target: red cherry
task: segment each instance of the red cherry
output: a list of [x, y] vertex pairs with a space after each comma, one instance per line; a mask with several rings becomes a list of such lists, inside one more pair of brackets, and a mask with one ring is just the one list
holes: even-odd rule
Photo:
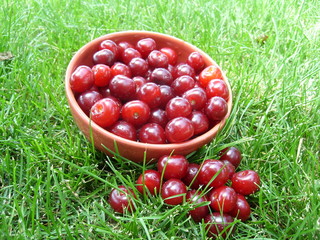
[[167, 117], [169, 120], [173, 119], [177, 117], [187, 117], [191, 114], [192, 110], [191, 103], [190, 105], [189, 101], [184, 98], [180, 97], [175, 97], [171, 99], [170, 99], [166, 106], [166, 111]]
[[237, 194], [236, 206], [228, 213], [233, 217], [239, 219], [244, 222], [245, 221], [250, 217], [251, 211], [250, 206], [246, 199], [243, 195], [239, 194]]
[[75, 71], [72, 74], [69, 81], [70, 85], [70, 87], [74, 92], [81, 93], [85, 91], [90, 89], [93, 86], [94, 82], [94, 76], [92, 71], [90, 67], [82, 65], [78, 67], [77, 67]]
[[163, 184], [161, 192], [161, 196], [165, 203], [171, 205], [177, 205], [183, 203], [186, 193], [187, 193], [187, 189], [185, 185], [181, 180], [172, 178], [168, 180]]
[[115, 60], [115, 58], [114, 54], [111, 50], [107, 49], [102, 49], [95, 53], [94, 52], [93, 59], [94, 64], [104, 64], [110, 66], [112, 66]]
[[148, 64], [144, 59], [137, 57], [133, 58], [131, 60], [128, 64], [129, 67], [133, 76], [145, 76], [148, 70]]
[[171, 143], [178, 143], [183, 142], [193, 137], [194, 133], [194, 128], [192, 122], [188, 119], [184, 117], [178, 117], [169, 121], [166, 126], [165, 131], [166, 136], [167, 140]]
[[210, 80], [206, 87], [206, 94], [208, 98], [214, 97], [217, 96], [221, 97], [227, 101], [229, 97], [229, 90], [227, 85], [224, 80], [218, 79], [212, 79], [214, 80]]
[[189, 188], [194, 189], [198, 189], [200, 186], [200, 182], [198, 178], [198, 174], [200, 167], [200, 165], [195, 163], [189, 163], [186, 175], [182, 178], [182, 180]]
[[260, 187], [260, 178], [258, 174], [258, 173], [253, 170], [243, 170], [245, 171], [241, 171], [234, 174], [231, 180], [232, 182], [232, 188], [238, 193], [244, 195], [249, 195], [254, 193], [258, 191]]
[[140, 52], [133, 48], [129, 48], [131, 47], [127, 48], [122, 52], [121, 57], [122, 61], [126, 64], [128, 65], [132, 59], [136, 58], [140, 58], [140, 60], [142, 56], [141, 56]]
[[120, 62], [119, 62], [115, 63], [115, 64], [111, 66], [111, 72], [112, 76], [121, 75], [123, 75], [129, 78], [133, 77], [132, 76], [131, 69], [126, 65]]
[[209, 195], [209, 201], [211, 202], [210, 205], [214, 211], [227, 213], [231, 211], [236, 205], [237, 196], [235, 191], [233, 188], [226, 186], [222, 186], [213, 190]]
[[153, 68], [166, 68], [168, 65], [168, 59], [167, 55], [157, 50], [153, 50], [148, 56], [147, 59], [149, 66]]
[[165, 110], [158, 108], [154, 109], [151, 112], [149, 120], [150, 123], [156, 123], [165, 128], [168, 121]]
[[154, 170], [147, 170], [139, 176], [136, 183], [137, 183], [137, 189], [140, 193], [144, 194], [147, 188], [151, 195], [154, 195], [158, 193], [160, 189], [161, 180], [161, 176], [159, 172]]
[[115, 59], [116, 61], [119, 57], [119, 51], [118, 46], [114, 41], [110, 40], [105, 40], [101, 42], [99, 46], [99, 50], [106, 49], [107, 49], [113, 52]]
[[220, 160], [226, 160], [233, 164], [236, 169], [239, 165], [241, 161], [242, 157], [241, 153], [239, 149], [235, 147], [224, 148], [220, 153]]
[[220, 160], [224, 163], [225, 167], [229, 173], [230, 174], [228, 174], [230, 181], [235, 172], [235, 166], [227, 160]]
[[184, 75], [177, 78], [172, 82], [171, 86], [173, 90], [176, 95], [180, 95], [180, 96], [185, 92], [193, 88], [195, 84], [195, 83], [194, 79], [190, 76], [186, 75]]
[[199, 82], [201, 86], [205, 88], [212, 79], [223, 79], [221, 71], [218, 67], [214, 65], [210, 65], [203, 70], [201, 72], [199, 75]]
[[80, 107], [85, 113], [87, 115], [91, 114], [90, 113], [90, 110], [91, 108], [95, 103], [103, 98], [101, 94], [99, 92], [95, 91], [89, 91], [91, 90], [84, 92], [78, 97], [77, 102]]
[[135, 210], [134, 204], [132, 198], [134, 198], [134, 194], [131, 189], [127, 189], [127, 188], [121, 185], [111, 191], [108, 201], [110, 205], [114, 210], [114, 211], [119, 213], [123, 213], [126, 211], [131, 212]]
[[168, 58], [168, 63], [172, 65], [175, 65], [177, 62], [177, 55], [176, 51], [171, 48], [167, 47], [164, 47], [160, 49], [160, 52], [165, 53]]
[[183, 94], [183, 98], [185, 98], [190, 102], [192, 109], [196, 110], [200, 110], [204, 108], [206, 104], [207, 100], [207, 97], [205, 92], [202, 88], [198, 87], [196, 87], [187, 91]]
[[208, 159], [203, 162], [203, 163], [199, 171], [199, 179], [200, 183], [204, 185], [208, 185], [208, 183], [210, 187], [215, 187], [215, 188], [219, 187], [223, 185], [227, 182], [229, 175], [229, 173], [224, 166], [224, 165], [221, 161], [213, 159]]
[[155, 123], [147, 123], [141, 127], [139, 131], [139, 140], [144, 143], [157, 144], [162, 144], [166, 143], [166, 138], [164, 130], [159, 124]]
[[217, 121], [221, 120], [226, 116], [228, 111], [228, 107], [227, 103], [223, 98], [219, 97], [211, 97], [206, 104], [205, 108], [205, 112], [209, 119], [214, 120], [212, 121]]
[[226, 238], [229, 235], [234, 231], [234, 226], [233, 228], [232, 224], [234, 220], [233, 217], [228, 214], [224, 213], [222, 214], [219, 212], [213, 212], [213, 213], [206, 216], [204, 221], [207, 225], [206, 224], [206, 229], [208, 232], [207, 236], [211, 237], [216, 238], [221, 235], [222, 238]]
[[110, 126], [114, 124], [119, 118], [120, 114], [120, 108], [118, 104], [113, 100], [110, 98], [103, 98], [95, 103], [92, 107], [91, 110], [91, 117], [92, 121], [93, 121], [101, 127], [105, 128]]
[[187, 64], [194, 68], [195, 71], [198, 72], [202, 70], [204, 68], [205, 64], [203, 57], [199, 52], [192, 52], [188, 57], [186, 63], [187, 61]]
[[113, 77], [109, 85], [110, 92], [113, 96], [118, 98], [122, 101], [127, 101], [133, 99], [136, 93], [136, 85], [134, 81], [132, 79], [122, 75], [115, 75], [117, 76]]
[[163, 174], [163, 179], [168, 180], [172, 178], [181, 179], [186, 175], [189, 163], [187, 159], [182, 155], [171, 155], [173, 156], [168, 155], [164, 155], [158, 160], [157, 164], [157, 168], [159, 172]]
[[148, 105], [142, 101], [138, 100], [134, 100], [128, 102], [124, 104], [121, 110], [121, 115], [124, 120], [134, 125], [135, 126], [141, 126], [147, 122], [150, 116], [150, 109]]
[[138, 99], [146, 103], [151, 109], [156, 108], [161, 104], [161, 93], [159, 85], [156, 84], [152, 82], [149, 82], [141, 86], [136, 95]]
[[111, 79], [112, 78], [111, 71], [110, 67], [106, 65], [102, 64], [98, 64], [92, 67], [92, 71], [94, 76], [94, 84], [99, 87], [103, 87], [108, 86]]
[[121, 120], [119, 121], [118, 121], [110, 127], [109, 131], [114, 134], [121, 137], [134, 141], [138, 140], [137, 139], [137, 135], [135, 127], [131, 124], [125, 121]]
[[140, 40], [139, 40], [136, 45], [136, 49], [140, 52], [143, 58], [146, 58], [150, 53], [152, 51], [156, 49], [156, 43], [154, 39], [150, 38], [145, 38]]
[[201, 220], [205, 218], [209, 213], [209, 209], [208, 205], [201, 206], [197, 206], [197, 205], [202, 204], [207, 201], [208, 201], [205, 195], [204, 195], [199, 191], [195, 190], [191, 190], [187, 192], [186, 197], [186, 201], [195, 206], [193, 209], [189, 211], [189, 214], [195, 222], [201, 222]]
[[189, 117], [193, 125], [194, 129], [194, 135], [198, 135], [203, 133], [207, 131], [209, 128], [209, 120], [205, 114], [199, 111], [193, 111]]

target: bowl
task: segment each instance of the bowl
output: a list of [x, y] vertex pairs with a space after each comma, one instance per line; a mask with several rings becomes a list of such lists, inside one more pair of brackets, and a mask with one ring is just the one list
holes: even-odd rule
[[178, 63], [185, 60], [190, 53], [196, 51], [202, 54], [206, 66], [215, 65], [219, 67], [215, 61], [208, 55], [200, 49], [178, 38], [165, 34], [155, 32], [143, 31], [123, 31], [104, 35], [93, 40], [81, 47], [72, 58], [67, 68], [65, 76], [65, 88], [69, 106], [75, 122], [79, 128], [88, 140], [93, 143], [96, 148], [104, 152], [111, 157], [115, 155], [114, 153], [119, 154], [123, 157], [135, 162], [139, 162], [155, 160], [164, 155], [172, 154], [177, 154], [186, 155], [197, 150], [203, 146], [211, 142], [218, 132], [222, 130], [226, 121], [230, 114], [232, 106], [232, 94], [229, 81], [222, 70], [223, 79], [227, 84], [230, 96], [227, 102], [228, 106], [228, 112], [224, 118], [217, 124], [209, 130], [203, 134], [190, 140], [181, 143], [153, 144], [144, 143], [128, 140], [113, 134], [102, 128], [93, 122], [82, 110], [79, 106], [69, 84], [69, 80], [72, 73], [79, 65], [84, 65], [93, 66], [92, 56], [98, 49], [99, 44], [104, 40], [112, 40], [116, 42], [127, 41], [134, 44], [141, 39], [151, 37], [157, 42], [157, 48], [166, 47], [171, 47], [178, 53]]

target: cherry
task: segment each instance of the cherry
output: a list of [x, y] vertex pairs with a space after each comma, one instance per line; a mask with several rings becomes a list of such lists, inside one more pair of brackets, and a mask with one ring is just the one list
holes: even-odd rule
[[149, 66], [153, 67], [154, 68], [166, 68], [168, 65], [168, 59], [167, 55], [157, 50], [153, 50], [148, 56], [147, 59]]
[[198, 173], [200, 168], [200, 165], [195, 163], [189, 163], [188, 168], [186, 174], [182, 179], [182, 180], [189, 188], [194, 189], [198, 189], [200, 186], [200, 182], [198, 177]]
[[109, 131], [114, 134], [123, 138], [135, 141], [137, 140], [137, 135], [135, 127], [131, 124], [125, 121], [121, 120], [119, 121], [118, 121], [110, 127]]
[[250, 216], [251, 212], [250, 206], [246, 199], [243, 195], [239, 194], [237, 194], [237, 198], [235, 207], [228, 213], [233, 217], [239, 219], [243, 222], [247, 220]]
[[183, 94], [183, 98], [185, 98], [190, 102], [192, 109], [196, 110], [200, 110], [204, 108], [206, 104], [207, 100], [207, 97], [205, 92], [202, 88], [198, 87], [195, 87], [187, 91]]
[[139, 140], [144, 143], [157, 144], [162, 144], [166, 143], [166, 138], [164, 130], [159, 124], [155, 123], [147, 123], [140, 128], [139, 133]]
[[193, 209], [188, 212], [192, 219], [196, 222], [201, 222], [201, 220], [205, 218], [209, 213], [209, 209], [208, 205], [198, 206], [196, 205], [204, 204], [202, 203], [207, 202], [207, 200], [206, 196], [201, 193], [200, 191], [195, 190], [191, 190], [187, 192], [186, 197], [186, 201], [190, 203], [194, 206]]
[[114, 211], [119, 213], [123, 213], [126, 211], [131, 212], [135, 210], [135, 209], [132, 198], [134, 198], [134, 194], [131, 189], [127, 189], [127, 188], [121, 185], [122, 186], [118, 186], [118, 188], [114, 188], [110, 193], [108, 201], [110, 205], [114, 210]]
[[117, 75], [110, 81], [109, 86], [110, 92], [113, 96], [118, 98], [122, 101], [127, 101], [131, 99], [135, 96], [136, 92], [136, 87], [135, 83], [132, 79], [127, 77], [123, 75]]
[[90, 67], [82, 65], [76, 68], [76, 69], [72, 74], [69, 81], [70, 85], [70, 87], [74, 92], [81, 93], [85, 91], [90, 89], [93, 86], [94, 82], [94, 76], [92, 71]]
[[217, 121], [221, 120], [226, 116], [228, 111], [228, 107], [227, 103], [223, 98], [219, 97], [211, 97], [207, 102], [205, 108], [205, 112], [209, 119], [214, 120], [212, 121]]
[[154, 82], [160, 85], [171, 85], [172, 81], [173, 83], [173, 78], [171, 73], [167, 69], [163, 68], [156, 68], [151, 72], [150, 77], [150, 81]]
[[142, 57], [139, 51], [133, 48], [130, 47], [125, 49], [124, 50], [121, 55], [121, 58], [124, 63], [128, 65], [133, 58], [140, 58]]
[[226, 186], [222, 186], [213, 190], [209, 195], [210, 206], [211, 206], [214, 211], [227, 213], [231, 211], [236, 205], [237, 195], [234, 189], [230, 187]]
[[213, 96], [217, 96], [221, 97], [227, 101], [229, 97], [229, 92], [227, 84], [223, 80], [219, 79], [214, 79], [209, 81], [206, 87], [206, 93], [208, 98], [215, 97]]
[[183, 203], [185, 196], [187, 192], [187, 189], [185, 185], [181, 180], [172, 178], [168, 180], [162, 185], [161, 196], [165, 203], [171, 205], [177, 205]]
[[180, 97], [175, 97], [171, 99], [170, 99], [166, 106], [166, 110], [167, 118], [170, 120], [177, 117], [186, 117], [190, 115], [192, 111], [192, 109], [191, 105], [187, 99]]
[[204, 68], [205, 64], [203, 57], [199, 52], [192, 52], [188, 57], [186, 63], [187, 61], [187, 64], [191, 66], [196, 72], [198, 72], [202, 70]]
[[145, 38], [140, 40], [139, 40], [136, 45], [136, 49], [140, 52], [143, 58], [146, 58], [150, 53], [152, 51], [156, 49], [156, 43], [154, 39], [150, 38]]
[[163, 174], [163, 178], [166, 180], [173, 178], [177, 179], [181, 179], [186, 175], [189, 163], [187, 159], [182, 155], [175, 155], [169, 156], [171, 155], [164, 155], [158, 160], [157, 164], [157, 168], [159, 172]]
[[111, 71], [110, 67], [104, 64], [97, 64], [92, 67], [92, 71], [94, 76], [94, 84], [98, 87], [103, 87], [108, 86], [111, 79], [112, 78]]
[[167, 55], [168, 59], [168, 63], [171, 65], [176, 65], [177, 61], [177, 55], [176, 51], [171, 48], [167, 47], [164, 47], [160, 49], [160, 53], [161, 52]]
[[86, 115], [88, 115], [90, 114], [90, 110], [91, 108], [95, 103], [103, 98], [101, 94], [100, 93], [96, 91], [92, 91], [88, 90], [89, 91], [84, 92], [78, 97], [77, 102], [80, 107]]
[[206, 230], [209, 232], [206, 234], [210, 237], [216, 238], [219, 236], [223, 237], [221, 238], [225, 238], [234, 231], [234, 227], [231, 226], [234, 221], [233, 217], [226, 213], [221, 214], [220, 212], [213, 212], [213, 213], [206, 216], [204, 221], [207, 225], [206, 226]]
[[171, 99], [175, 97], [175, 95], [171, 87], [166, 85], [161, 85], [160, 88], [161, 96], [161, 100], [160, 107], [164, 109], [169, 101]]
[[161, 103], [161, 93], [159, 85], [156, 84], [152, 82], [149, 82], [140, 87], [140, 88], [137, 93], [137, 98], [140, 100], [145, 102], [151, 109], [153, 108], [157, 108]]
[[219, 187], [223, 185], [227, 182], [229, 175], [229, 173], [224, 166], [224, 165], [221, 161], [213, 159], [208, 159], [203, 162], [198, 175], [200, 183], [204, 185], [208, 185], [215, 188]]
[[132, 58], [128, 65], [130, 69], [133, 76], [145, 76], [148, 70], [148, 63], [143, 59], [139, 57]]
[[171, 86], [174, 91], [175, 94], [180, 96], [185, 92], [193, 88], [195, 84], [195, 82], [193, 78], [191, 76], [187, 75], [184, 75], [177, 78], [172, 82]]
[[225, 167], [229, 173], [229, 179], [231, 180], [232, 177], [235, 172], [235, 167], [232, 163], [227, 160], [223, 160], [219, 159], [224, 163]]
[[130, 48], [135, 48], [133, 47], [135, 46], [130, 43], [126, 41], [120, 41], [118, 44], [118, 46], [119, 56], [123, 56], [122, 55], [125, 50], [125, 49]]
[[118, 62], [113, 65], [112, 64], [111, 71], [112, 76], [121, 75], [123, 75], [130, 78], [132, 77], [131, 69], [126, 65], [120, 62]]
[[105, 128], [110, 126], [114, 124], [119, 118], [120, 114], [120, 108], [118, 104], [113, 100], [110, 98], [103, 98], [95, 103], [92, 107], [90, 113], [91, 111], [91, 117], [92, 121], [93, 121], [101, 127]]
[[151, 195], [155, 195], [159, 192], [161, 184], [161, 176], [159, 172], [154, 170], [150, 170], [145, 170], [138, 178], [136, 183], [137, 185], [137, 189], [140, 193], [144, 194], [147, 188]]
[[194, 134], [194, 128], [192, 122], [188, 119], [184, 117], [178, 117], [169, 121], [166, 126], [165, 131], [166, 136], [167, 140], [171, 143], [178, 143], [183, 142], [191, 138]]
[[184, 75], [188, 75], [192, 77], [193, 78], [195, 78], [195, 70], [189, 65], [185, 63], [179, 63], [178, 66], [177, 64], [173, 70], [173, 75], [174, 79]]
[[241, 153], [239, 149], [235, 147], [224, 148], [220, 153], [220, 160], [226, 160], [233, 164], [236, 169], [239, 165], [241, 161], [242, 157]]
[[142, 101], [138, 100], [133, 100], [124, 104], [121, 111], [121, 115], [124, 120], [134, 125], [135, 126], [140, 126], [144, 124], [148, 121], [150, 114], [150, 109], [148, 105]]
[[260, 178], [258, 174], [258, 173], [253, 170], [246, 170], [238, 172], [237, 172], [233, 175], [231, 180], [232, 182], [232, 188], [238, 193], [244, 195], [249, 195], [254, 193], [258, 191], [260, 187], [259, 188], [260, 182]]
[[167, 119], [165, 110], [158, 108], [154, 109], [151, 112], [149, 120], [150, 123], [156, 123], [163, 127], [164, 129], [168, 121], [168, 119]]
[[143, 77], [139, 76], [136, 76], [132, 78], [136, 85], [136, 92], [138, 92], [141, 86], [143, 86], [146, 82], [147, 84], [147, 80]]
[[110, 40], [105, 40], [101, 42], [99, 46], [99, 50], [106, 49], [107, 49], [113, 52], [115, 60], [117, 60], [119, 57], [119, 53], [118, 46], [114, 41]]
[[94, 64], [104, 64], [110, 66], [112, 66], [115, 60], [115, 58], [114, 54], [111, 50], [107, 49], [103, 49], [96, 52], [93, 55], [93, 60]]
[[209, 128], [209, 120], [205, 114], [203, 112], [199, 111], [193, 111], [189, 117], [193, 125], [194, 129], [194, 135], [198, 135], [203, 133], [207, 131]]
[[199, 82], [201, 86], [205, 88], [212, 79], [223, 79], [221, 71], [218, 67], [214, 65], [210, 65], [200, 72], [199, 77]]

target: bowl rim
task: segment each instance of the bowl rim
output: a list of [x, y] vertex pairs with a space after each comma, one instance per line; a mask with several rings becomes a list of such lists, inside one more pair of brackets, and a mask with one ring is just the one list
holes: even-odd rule
[[[220, 67], [209, 55], [199, 48], [179, 38], [163, 33], [156, 32], [152, 31], [136, 30], [126, 30], [117, 32], [109, 33], [96, 38], [88, 42], [79, 49], [73, 56], [67, 67], [65, 75], [65, 88], [67, 99], [68, 99], [69, 107], [73, 106], [74, 109], [88, 126], [91, 132], [97, 131], [103, 135], [103, 137], [110, 138], [117, 142], [122, 142], [123, 144], [127, 144], [137, 148], [149, 149], [150, 148], [159, 150], [168, 148], [173, 149], [177, 149], [183, 147], [185, 148], [190, 147], [197, 143], [205, 140], [209, 138], [213, 139], [218, 132], [223, 128], [232, 111], [232, 93], [230, 84], [224, 72]], [[198, 136], [186, 141], [179, 143], [172, 143], [158, 144], [144, 143], [123, 138], [112, 133], [93, 122], [90, 117], [85, 114], [78, 104], [74, 95], [70, 87], [69, 80], [70, 77], [75, 68], [74, 68], [77, 58], [83, 54], [89, 46], [97, 44], [104, 40], [111, 39], [121, 36], [124, 34], [137, 34], [145, 37], [160, 36], [167, 39], [177, 41], [182, 44], [200, 53], [208, 59], [212, 64], [210, 65], [216, 65], [221, 70], [223, 78], [227, 85], [229, 90], [229, 98], [227, 102], [228, 106], [228, 111], [225, 117], [221, 121], [206, 132]]]

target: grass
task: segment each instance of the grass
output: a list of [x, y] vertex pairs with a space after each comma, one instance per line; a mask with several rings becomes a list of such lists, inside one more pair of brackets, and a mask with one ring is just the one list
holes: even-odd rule
[[[260, 173], [262, 180], [261, 191], [250, 197], [252, 212], [251, 219], [245, 223], [236, 222], [237, 229], [229, 239], [320, 239], [320, 176], [319, 172], [320, 102], [320, 41], [320, 2], [315, 0], [295, 1], [255, 1], [251, 0], [209, 1], [200, 0], [190, 1], [147, 0], [137, 1], [73, 1], [69, 0], [29, 1], [0, 0], [0, 52], [12, 52], [14, 58], [0, 62], [0, 239], [206, 239], [204, 224], [195, 224], [187, 215], [189, 204], [173, 207], [167, 207], [158, 196], [149, 198], [141, 196], [135, 200], [136, 211], [123, 215], [114, 214], [107, 202], [108, 195], [113, 187], [121, 184], [134, 188], [135, 180], [144, 168], [152, 168], [152, 165], [138, 165], [118, 159], [110, 159], [92, 147], [81, 134], [74, 123], [67, 105], [63, 83], [65, 70], [74, 52], [87, 42], [109, 32], [132, 29], [156, 31], [173, 35], [195, 44], [212, 56], [225, 71], [231, 82], [234, 98], [233, 112], [226, 127], [210, 145], [189, 156], [190, 161], [199, 162], [206, 157], [216, 157], [219, 150], [226, 146], [235, 145], [244, 153], [240, 169], [254, 169]], [[256, 40], [268, 36], [264, 43]]]

